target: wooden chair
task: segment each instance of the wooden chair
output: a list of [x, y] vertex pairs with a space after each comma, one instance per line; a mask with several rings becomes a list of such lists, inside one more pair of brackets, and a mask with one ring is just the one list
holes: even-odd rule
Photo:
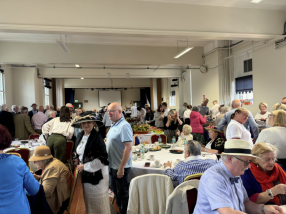
[[65, 163], [67, 163], [70, 171], [72, 173], [71, 163], [72, 161], [72, 154], [74, 143], [73, 141], [69, 140], [68, 142], [67, 140], [66, 146], [66, 150]]
[[188, 176], [183, 180], [186, 181], [194, 179], [200, 180], [200, 179], [203, 174], [204, 173], [199, 173], [197, 174], [193, 174]]
[[189, 214], [192, 214], [196, 205], [197, 197], [197, 189], [195, 188], [191, 189], [186, 191], [188, 204]]
[[34, 134], [36, 135], [31, 135], [29, 136], [29, 140], [38, 139], [39, 139], [40, 135], [38, 134]]
[[30, 168], [29, 166], [30, 150], [28, 148], [20, 147], [18, 148], [13, 148], [6, 151], [5, 153], [17, 153], [21, 155], [21, 157], [26, 163], [28, 167], [29, 168]]
[[155, 134], [151, 135], [151, 144], [155, 144], [153, 143], [158, 142], [159, 136], [161, 136], [162, 142], [162, 143], [166, 144], [167, 142], [167, 136], [164, 134]]
[[71, 193], [70, 197], [69, 204], [66, 210], [67, 211], [66, 214], [70, 214], [70, 209], [73, 198], [76, 185], [78, 177], [78, 172], [77, 168], [75, 168], [74, 173], [71, 184]]
[[5, 154], [9, 154], [17, 156], [21, 158], [22, 158], [20, 154], [19, 153], [15, 153], [9, 152]]

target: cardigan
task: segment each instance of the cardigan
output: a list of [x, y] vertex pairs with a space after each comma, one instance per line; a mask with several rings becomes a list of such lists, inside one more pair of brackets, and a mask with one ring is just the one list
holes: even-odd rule
[[190, 125], [192, 128], [192, 133], [204, 134], [204, 130], [202, 124], [205, 124], [206, 122], [206, 117], [203, 117], [199, 112], [193, 111], [192, 111], [190, 115]]

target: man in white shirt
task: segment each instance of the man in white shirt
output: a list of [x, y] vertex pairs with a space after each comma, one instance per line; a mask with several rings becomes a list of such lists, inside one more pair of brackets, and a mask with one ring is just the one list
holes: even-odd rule
[[219, 105], [217, 100], [214, 100], [213, 103], [214, 105], [211, 109], [213, 119], [214, 118], [216, 118], [214, 117], [218, 114], [220, 105]]
[[138, 117], [140, 117], [140, 121], [143, 122], [144, 122], [144, 121], [146, 114], [146, 110], [145, 109], [141, 107], [137, 107], [138, 113]]
[[179, 116], [182, 121], [183, 121], [184, 115], [184, 113], [187, 109], [187, 105], [189, 105], [185, 102], [184, 101], [183, 107], [179, 109]]
[[131, 116], [132, 118], [137, 117], [137, 108], [133, 102], [131, 109]]
[[162, 103], [162, 107], [164, 110], [165, 114], [164, 115], [165, 117], [168, 116], [168, 113], [170, 109], [168, 107], [166, 102], [164, 102]]

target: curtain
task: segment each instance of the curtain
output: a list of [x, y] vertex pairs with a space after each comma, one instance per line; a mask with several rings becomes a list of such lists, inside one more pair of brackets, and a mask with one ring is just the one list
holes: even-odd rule
[[63, 93], [62, 80], [61, 78], [57, 78], [56, 81], [56, 106], [63, 106]]
[[151, 99], [150, 92], [150, 87], [146, 88], [141, 88], [140, 91], [140, 99], [141, 107], [144, 107], [146, 103], [147, 104], [150, 104], [151, 107], [151, 101], [150, 97]]
[[235, 79], [236, 87], [236, 93], [241, 93], [253, 91], [253, 80], [252, 75], [248, 75], [250, 76], [239, 77]]
[[69, 88], [65, 88], [65, 103], [71, 103], [72, 105], [74, 104], [74, 100], [75, 90]]

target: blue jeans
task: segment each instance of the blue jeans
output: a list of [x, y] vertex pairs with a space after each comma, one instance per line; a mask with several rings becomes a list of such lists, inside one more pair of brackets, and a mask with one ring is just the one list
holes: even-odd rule
[[131, 169], [132, 168], [125, 168], [124, 171], [124, 175], [121, 179], [117, 178], [117, 173], [118, 169], [114, 169], [110, 168], [109, 172], [110, 178], [110, 185], [111, 189], [114, 193], [116, 203], [119, 209], [119, 214], [125, 214], [127, 213], [127, 209], [129, 197], [129, 192], [128, 175]]

